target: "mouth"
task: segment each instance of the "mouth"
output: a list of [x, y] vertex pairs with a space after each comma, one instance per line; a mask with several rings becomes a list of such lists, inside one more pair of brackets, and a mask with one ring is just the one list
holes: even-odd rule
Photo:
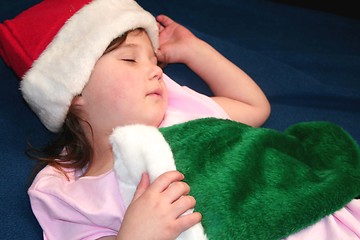
[[155, 89], [146, 94], [146, 96], [149, 96], [162, 97], [162, 92], [161, 88], [156, 88], [158, 89]]

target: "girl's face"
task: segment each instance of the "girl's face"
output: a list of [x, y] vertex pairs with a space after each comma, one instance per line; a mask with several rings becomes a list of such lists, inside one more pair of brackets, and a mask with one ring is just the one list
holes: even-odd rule
[[90, 124], [93, 130], [110, 134], [114, 127], [130, 124], [144, 124], [158, 127], [163, 119], [167, 106], [167, 93], [165, 84], [162, 78], [163, 71], [157, 64], [157, 58], [155, 54], [150, 41], [145, 31], [140, 30], [136, 30], [128, 33], [126, 40], [117, 48], [103, 55], [97, 62], [90, 77], [89, 82], [83, 90], [82, 95], [84, 117]]

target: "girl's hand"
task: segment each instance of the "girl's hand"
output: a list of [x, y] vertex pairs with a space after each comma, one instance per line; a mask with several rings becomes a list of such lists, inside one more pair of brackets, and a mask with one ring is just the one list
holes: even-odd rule
[[188, 29], [174, 21], [170, 18], [164, 15], [157, 16], [157, 20], [159, 24], [159, 47], [157, 55], [159, 61], [166, 63], [185, 63], [187, 60], [187, 56], [186, 54], [189, 50], [189, 45], [195, 40], [197, 40], [197, 37], [191, 33]]
[[172, 171], [164, 173], [160, 176], [150, 185], [149, 175], [143, 174], [142, 178], [139, 184], [132, 201], [125, 214], [117, 239], [155, 239], [160, 240], [175, 239], [181, 233], [197, 223], [201, 221], [201, 214], [197, 212], [182, 216], [180, 216], [188, 210], [194, 208], [196, 202], [194, 198], [188, 195], [190, 188], [186, 183], [181, 181], [184, 177], [179, 171]]

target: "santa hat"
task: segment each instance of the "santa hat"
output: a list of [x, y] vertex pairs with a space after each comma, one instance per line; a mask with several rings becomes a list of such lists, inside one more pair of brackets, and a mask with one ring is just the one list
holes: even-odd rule
[[0, 54], [6, 64], [14, 70], [18, 77], [22, 78], [20, 87], [24, 98], [43, 123], [50, 131], [58, 132], [63, 124], [73, 97], [80, 94], [88, 81], [93, 68], [96, 62], [103, 53], [112, 40], [126, 32], [138, 28], [143, 28], [147, 32], [155, 51], [158, 47], [158, 28], [155, 18], [141, 7], [133, 0], [44, 0], [44, 1], [28, 9], [13, 19], [0, 24]]

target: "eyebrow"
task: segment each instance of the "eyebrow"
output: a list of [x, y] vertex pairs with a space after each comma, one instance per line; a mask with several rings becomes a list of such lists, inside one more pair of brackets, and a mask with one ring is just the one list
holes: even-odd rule
[[120, 48], [136, 48], [136, 49], [140, 48], [140, 46], [136, 44], [132, 43], [126, 43], [121, 45], [120, 44]]
[[[124, 44], [119, 46], [118, 50], [125, 49], [125, 50], [128, 49], [133, 49], [137, 51], [140, 51], [141, 49], [140, 45], [132, 43], [126, 43]], [[155, 51], [150, 52], [153, 54], [156, 59], [157, 59], [157, 55]]]

